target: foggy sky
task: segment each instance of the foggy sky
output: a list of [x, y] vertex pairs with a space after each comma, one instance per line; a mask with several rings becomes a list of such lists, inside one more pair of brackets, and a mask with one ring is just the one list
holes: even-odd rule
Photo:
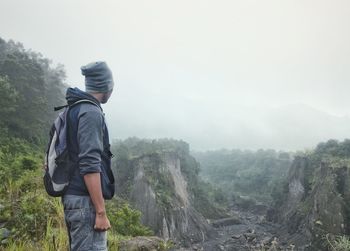
[[346, 0], [333, 1], [313, 0], [240, 0], [175, 0], [136, 0], [118, 1], [62, 0], [58, 1], [42, 0], [21, 1], [17, 0], [0, 0], [0, 37], [22, 42], [24, 46], [40, 52], [54, 62], [64, 64], [67, 72], [67, 84], [84, 89], [83, 78], [80, 74], [80, 66], [92, 61], [101, 60], [107, 61], [113, 72], [116, 84], [115, 91], [109, 103], [104, 106], [112, 138], [125, 138], [131, 136], [154, 138], [167, 137], [182, 139], [190, 143], [192, 149], [199, 150], [221, 148], [270, 148], [290, 150], [309, 148], [321, 141], [331, 138], [342, 139], [350, 136], [350, 2]]

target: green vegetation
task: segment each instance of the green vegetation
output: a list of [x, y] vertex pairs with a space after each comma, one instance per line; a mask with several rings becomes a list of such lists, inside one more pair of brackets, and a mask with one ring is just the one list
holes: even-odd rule
[[112, 145], [112, 151], [116, 156], [114, 164], [114, 168], [117, 168], [118, 178], [117, 184], [121, 184], [118, 190], [122, 198], [127, 199], [129, 196], [130, 191], [134, 174], [133, 166], [134, 166], [133, 162], [144, 156], [148, 156], [150, 160], [149, 162], [145, 163], [145, 170], [147, 173], [148, 180], [156, 192], [158, 202], [165, 207], [171, 207], [171, 198], [173, 195], [174, 190], [168, 185], [172, 182], [168, 173], [163, 173], [160, 167], [164, 164], [159, 154], [166, 152], [182, 153], [186, 152], [189, 147], [187, 143], [170, 139], [149, 140], [132, 137], [123, 141], [119, 140], [115, 140]]
[[[275, 200], [275, 207], [289, 210], [288, 214], [283, 216], [284, 223], [288, 228], [290, 233], [297, 233], [301, 231], [309, 231], [312, 235], [310, 242], [313, 248], [319, 250], [349, 250], [349, 241], [348, 236], [350, 232], [349, 219], [350, 221], [350, 175], [349, 171], [350, 165], [349, 159], [350, 155], [350, 140], [344, 140], [342, 143], [335, 140], [331, 140], [318, 144], [314, 150], [302, 153], [298, 153], [291, 168], [287, 182], [297, 179], [304, 188], [302, 196], [294, 205], [289, 205], [288, 200], [290, 193], [289, 189], [283, 189], [279, 200]], [[290, 206], [286, 209], [286, 205]]]
[[151, 230], [140, 223], [141, 212], [137, 211], [139, 210], [132, 209], [128, 203], [118, 198], [110, 201], [107, 201], [106, 205], [106, 209], [108, 213], [108, 216], [112, 226], [112, 232], [118, 234], [118, 235], [135, 237], [136, 236], [149, 236], [153, 234]]
[[332, 251], [346, 251], [350, 250], [350, 240], [349, 236], [330, 236], [328, 233], [325, 237], [328, 248]]
[[63, 82], [65, 75], [61, 66], [52, 68], [48, 59], [43, 58], [40, 54], [24, 49], [22, 45], [12, 41], [6, 42], [0, 38], [0, 86], [2, 91], [0, 95], [0, 117], [3, 118], [0, 122], [0, 179], [3, 184], [0, 188], [0, 222], [3, 227], [2, 231], [10, 230], [8, 239], [1, 240], [1, 244], [11, 250], [37, 250], [41, 247], [46, 250], [53, 250], [52, 245], [66, 245], [66, 235], [58, 234], [55, 243], [51, 244], [47, 242], [50, 229], [65, 229], [62, 213], [59, 202], [48, 197], [42, 186], [42, 179], [43, 147], [47, 139], [47, 131], [54, 117], [53, 106], [64, 102], [63, 92], [65, 87]]
[[[68, 242], [66, 228], [64, 221], [63, 209], [59, 198], [53, 198], [48, 196], [45, 191], [42, 184], [42, 164], [43, 154], [38, 148], [29, 144], [24, 141], [17, 140], [15, 141], [10, 141], [0, 147], [0, 176], [3, 186], [0, 186], [0, 223], [5, 223], [6, 229], [10, 230], [10, 237], [2, 246], [8, 250], [66, 250]], [[117, 247], [120, 241], [133, 236], [148, 235], [152, 234], [149, 229], [140, 224], [141, 213], [133, 209], [124, 201], [116, 200], [108, 201], [107, 205], [108, 215], [111, 222], [112, 228], [109, 234], [109, 243], [110, 247]]]
[[187, 177], [188, 183], [188, 188], [190, 192], [194, 195], [193, 205], [197, 211], [198, 211], [207, 218], [211, 219], [215, 219], [220, 218], [226, 216], [226, 209], [228, 206], [228, 201], [223, 192], [221, 188], [215, 186], [208, 182], [206, 182], [199, 176], [200, 170], [200, 164], [188, 153], [181, 156], [181, 170], [183, 174]]
[[[42, 165], [43, 155], [41, 151], [37, 148], [24, 141], [16, 140], [10, 141], [0, 147], [0, 162], [1, 166], [0, 179], [4, 184], [0, 188], [0, 202], [1, 206], [0, 213], [0, 222], [5, 223], [5, 228], [11, 231], [7, 248], [10, 250], [37, 250], [41, 248], [47, 250], [52, 250], [57, 245], [61, 245], [66, 246], [67, 240], [65, 226], [63, 219], [63, 211], [60, 203], [58, 199], [49, 198], [42, 186]], [[55, 242], [47, 241], [55, 235]]]
[[[328, 192], [335, 188], [334, 192], [342, 197], [346, 198], [346, 206], [350, 208], [350, 203], [348, 206], [348, 201], [349, 191], [346, 191], [348, 184], [346, 179], [347, 175], [347, 169], [350, 168], [350, 140], [348, 139], [341, 142], [335, 140], [331, 140], [318, 144], [314, 150], [298, 154], [298, 156], [305, 159], [307, 164], [304, 171], [304, 180], [303, 180], [306, 196], [308, 196], [320, 183], [328, 185]], [[327, 171], [332, 175], [327, 175], [326, 171]], [[321, 170], [324, 165], [324, 170]]]
[[136, 137], [131, 137], [125, 140], [117, 140], [113, 141], [113, 150], [118, 158], [125, 158], [130, 159], [142, 156], [156, 153], [171, 152], [181, 155], [189, 154], [189, 144], [181, 140], [177, 140], [165, 138], [161, 139], [140, 139]]
[[201, 166], [200, 175], [207, 181], [215, 185], [224, 192], [227, 198], [241, 201], [240, 196], [246, 197], [245, 203], [251, 200], [253, 204], [257, 201], [267, 204], [272, 202], [274, 197], [280, 197], [278, 193], [282, 189], [275, 189], [282, 187], [291, 163], [291, 155], [286, 152], [277, 152], [273, 150], [259, 150], [255, 152], [251, 151], [231, 150], [218, 150], [220, 151], [197, 152], [193, 153], [194, 157], [198, 160]]
[[64, 96], [64, 91], [66, 86], [64, 83], [65, 73], [61, 64], [53, 68], [49, 60], [45, 58], [40, 54], [23, 48], [21, 44], [12, 41], [6, 42], [0, 38], [0, 86], [1, 90], [0, 99], [0, 118], [7, 118], [0, 121], [0, 136], [9, 136], [22, 139], [37, 145], [42, 145], [46, 143], [47, 129], [56, 115], [53, 110], [54, 106], [60, 105], [65, 103]]

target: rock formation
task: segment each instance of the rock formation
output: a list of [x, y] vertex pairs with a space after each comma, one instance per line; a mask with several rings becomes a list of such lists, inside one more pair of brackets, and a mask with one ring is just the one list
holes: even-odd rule
[[295, 244], [302, 250], [321, 250], [327, 246], [327, 238], [334, 236], [344, 235], [349, 233], [349, 213], [350, 183], [349, 168], [342, 163], [332, 161], [316, 160], [312, 157], [297, 157], [290, 169], [288, 180], [288, 189], [285, 200], [279, 211], [279, 222], [282, 223], [288, 243]]
[[137, 209], [142, 212], [142, 223], [152, 229], [156, 235], [166, 240], [171, 239], [181, 246], [188, 246], [192, 243], [202, 242], [208, 239], [212, 229], [205, 218], [192, 206], [193, 195], [188, 186], [189, 178], [184, 173], [185, 158], [191, 158], [186, 152], [170, 151], [156, 151], [118, 161], [115, 168], [117, 180], [116, 185], [117, 195], [126, 199]]

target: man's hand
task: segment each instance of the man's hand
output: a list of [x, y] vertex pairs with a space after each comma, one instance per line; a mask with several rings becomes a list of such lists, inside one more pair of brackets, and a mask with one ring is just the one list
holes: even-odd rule
[[94, 229], [97, 231], [106, 231], [110, 229], [111, 227], [110, 222], [105, 212], [100, 212], [102, 213], [96, 213], [95, 224]]
[[84, 179], [85, 183], [90, 195], [91, 200], [94, 205], [96, 211], [95, 224], [94, 229], [97, 231], [106, 231], [111, 228], [110, 221], [109, 221], [105, 211], [105, 207], [104, 200], [102, 194], [102, 192], [100, 180], [100, 173], [91, 173], [84, 175]]

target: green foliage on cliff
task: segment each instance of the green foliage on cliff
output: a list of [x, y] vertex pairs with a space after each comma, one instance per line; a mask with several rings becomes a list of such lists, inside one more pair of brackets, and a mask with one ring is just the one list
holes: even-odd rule
[[214, 186], [208, 182], [203, 181], [199, 179], [196, 183], [190, 186], [193, 192], [194, 196], [194, 206], [198, 212], [199, 212], [205, 217], [209, 219], [218, 219], [229, 216], [227, 212], [228, 205], [228, 201], [223, 192], [220, 188]]
[[329, 167], [336, 177], [336, 181], [338, 184], [338, 190], [343, 192], [341, 188], [345, 186], [345, 181], [341, 178], [346, 176], [346, 171], [350, 166], [350, 140], [348, 139], [341, 142], [332, 139], [318, 144], [315, 149], [311, 151], [303, 152], [298, 153], [297, 158], [304, 158], [306, 162], [303, 178], [303, 183], [305, 190], [306, 195], [310, 194], [310, 193], [320, 181], [318, 179], [319, 175], [318, 174], [323, 166]]
[[289, 153], [285, 152], [277, 152], [273, 150], [244, 151], [238, 150], [217, 150], [219, 151], [197, 152], [192, 153], [199, 162], [201, 166], [200, 174], [204, 179], [220, 188], [226, 195], [229, 198], [240, 196], [248, 196], [253, 199], [266, 203], [272, 202], [272, 194], [281, 183], [286, 176], [289, 167], [291, 163], [291, 157]]
[[166, 152], [171, 152], [176, 153], [180, 155], [184, 155], [189, 154], [189, 144], [181, 140], [177, 140], [165, 138], [161, 139], [142, 139], [135, 137], [131, 137], [124, 140], [117, 140], [113, 141], [113, 150], [118, 158], [125, 158], [130, 159], [141, 156], [150, 154]]
[[114, 152], [116, 156], [116, 160], [114, 164], [117, 168], [118, 178], [119, 184], [122, 184], [119, 190], [119, 192], [123, 198], [127, 199], [132, 185], [132, 181], [134, 174], [133, 165], [134, 167], [134, 162], [145, 156], [150, 159], [144, 166], [147, 178], [149, 182], [155, 190], [158, 203], [162, 205], [165, 208], [170, 208], [172, 199], [174, 196], [174, 187], [173, 182], [168, 172], [162, 172], [163, 161], [160, 154], [165, 153], [171, 153], [176, 154], [179, 156], [185, 156], [189, 154], [189, 145], [185, 142], [180, 140], [166, 139], [156, 139], [152, 140], [148, 139], [140, 139], [136, 137], [132, 137], [123, 141], [119, 140], [115, 140], [112, 145], [112, 152]]
[[313, 152], [309, 152], [312, 154], [320, 160], [322, 157], [331, 156], [343, 158], [349, 158], [350, 154], [350, 139], [345, 139], [345, 140], [341, 142], [336, 140], [331, 139], [326, 142], [319, 143]]
[[313, 167], [317, 167], [321, 163], [327, 163], [332, 169], [337, 169], [350, 166], [350, 139], [345, 139], [344, 141], [340, 142], [336, 140], [328, 140], [327, 142], [323, 142], [318, 144], [314, 151], [310, 152], [306, 155], [311, 161]]
[[[313, 250], [347, 250], [348, 240], [346, 236], [350, 234], [350, 160], [350, 140], [345, 140], [341, 142], [334, 140], [329, 141], [318, 144], [314, 150], [302, 153], [298, 153], [289, 171], [287, 181], [287, 189], [283, 189], [282, 200], [276, 202], [277, 208], [281, 209], [280, 215], [284, 225], [286, 225], [291, 234], [306, 233], [311, 233], [310, 240]], [[299, 184], [303, 189], [294, 190], [295, 184]], [[291, 202], [288, 198], [299, 198]]]
[[200, 212], [204, 216], [207, 218], [214, 219], [221, 218], [227, 216], [226, 211], [228, 205], [228, 201], [223, 192], [222, 189], [208, 182], [206, 182], [199, 176], [200, 170], [200, 165], [195, 158], [188, 154], [181, 156], [181, 170], [187, 178], [188, 182], [188, 188], [193, 195], [193, 204], [196, 210]]

